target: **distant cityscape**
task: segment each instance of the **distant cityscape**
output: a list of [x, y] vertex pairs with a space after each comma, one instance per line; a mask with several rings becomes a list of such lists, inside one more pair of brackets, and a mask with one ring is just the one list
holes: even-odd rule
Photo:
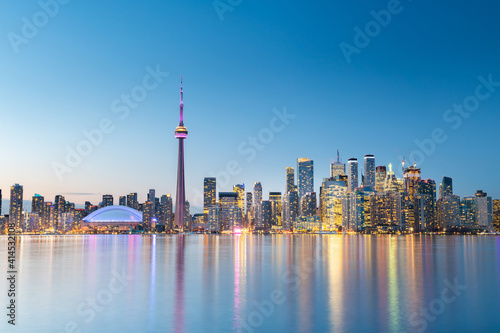
[[[66, 201], [63, 195], [56, 195], [54, 201], [46, 201], [42, 195], [36, 194], [32, 197], [30, 213], [23, 206], [23, 185], [16, 184], [10, 187], [9, 215], [0, 216], [0, 229], [4, 233], [170, 233], [187, 232], [210, 233], [274, 233], [291, 232], [336, 233], [340, 232], [367, 233], [500, 233], [500, 200], [494, 200], [480, 189], [473, 196], [461, 198], [453, 193], [453, 179], [445, 176], [438, 188], [434, 179], [422, 179], [421, 170], [416, 164], [407, 166], [404, 159], [402, 165], [403, 179], [396, 178], [391, 163], [387, 166], [376, 166], [375, 155], [364, 155], [364, 174], [359, 177], [357, 158], [349, 158], [347, 164], [342, 163], [337, 150], [337, 161], [331, 164], [330, 178], [323, 178], [318, 195], [314, 190], [314, 162], [308, 158], [297, 158], [297, 167], [287, 167], [285, 171], [286, 192], [269, 192], [268, 200], [263, 200], [263, 188], [261, 182], [255, 182], [251, 191], [246, 191], [245, 184], [235, 184], [232, 192], [219, 192], [217, 197], [215, 177], [205, 177], [203, 181], [203, 213], [190, 214], [190, 205], [185, 196], [184, 142], [189, 133], [184, 124], [184, 107], [182, 81], [181, 76], [179, 123], [175, 131], [175, 138], [179, 141], [176, 198], [175, 206], [171, 194], [165, 194], [158, 198], [154, 189], [149, 190], [146, 202], [139, 204], [137, 193], [119, 196], [117, 206], [112, 195], [106, 193], [98, 205], [86, 201], [84, 209], [76, 209], [74, 203]], [[0, 189], [0, 212], [2, 194]]]

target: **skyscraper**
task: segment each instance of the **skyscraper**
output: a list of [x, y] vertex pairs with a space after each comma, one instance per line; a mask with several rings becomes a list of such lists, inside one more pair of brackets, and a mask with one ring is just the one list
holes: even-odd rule
[[169, 193], [166, 195], [162, 195], [161, 198], [160, 218], [160, 222], [165, 225], [166, 229], [171, 230], [172, 228], [173, 220], [172, 199]]
[[9, 223], [13, 223], [16, 228], [22, 228], [22, 224], [23, 222], [22, 218], [23, 202], [23, 186], [19, 185], [20, 184], [16, 184], [10, 187], [10, 198], [9, 219]]
[[127, 207], [133, 208], [134, 209], [138, 209], [138, 204], [137, 193], [131, 193], [127, 195]]
[[126, 196], [119, 196], [119, 205], [122, 206], [126, 206], [127, 198]]
[[243, 213], [245, 209], [245, 188], [244, 184], [238, 184], [233, 186], [233, 192], [234, 192], [238, 193], [237, 204], [237, 205], [241, 210]]
[[[113, 196], [109, 194], [104, 194], [102, 198], [102, 207], [106, 207], [111, 206], [114, 204], [114, 200]], [[56, 208], [57, 206], [57, 197], [56, 199]]]
[[496, 199], [494, 200], [493, 201], [493, 223], [494, 227], [497, 232], [500, 232], [500, 199]]
[[299, 214], [298, 194], [296, 190], [294, 190], [286, 193], [283, 198], [283, 229], [288, 231], [292, 230], [294, 223]]
[[151, 203], [151, 208], [153, 218], [154, 217], [156, 210], [156, 196], [155, 191], [154, 189], [150, 189], [148, 193], [148, 199]]
[[298, 158], [297, 161], [297, 168], [298, 172], [297, 183], [299, 202], [301, 202], [302, 197], [308, 192], [314, 192], [314, 174], [313, 161], [308, 158]]
[[356, 158], [349, 158], [347, 165], [348, 171], [348, 192], [352, 194], [359, 185], [358, 182], [358, 162]]
[[301, 216], [308, 217], [312, 217], [310, 216], [316, 215], [317, 201], [316, 196], [316, 192], [307, 192], [302, 198], [300, 202], [300, 208]]
[[221, 231], [225, 230], [229, 230], [233, 224], [231, 220], [233, 213], [232, 215], [231, 207], [238, 207], [237, 202], [238, 194], [234, 192], [219, 192], [219, 202], [221, 209], [220, 229]]
[[2, 191], [0, 188], [0, 217], [2, 214]]
[[375, 169], [375, 159], [374, 155], [373, 155], [368, 154], [364, 156], [364, 170], [365, 172], [364, 177], [364, 181], [363, 185], [366, 187], [370, 187], [371, 191], [375, 191], [376, 186], [375, 175], [376, 170]]
[[339, 151], [338, 149], [337, 152], [337, 158], [336, 162], [332, 163], [331, 166], [331, 178], [336, 178], [335, 180], [340, 180], [338, 179], [337, 178], [338, 176], [342, 176], [346, 175], [346, 173], [345, 164], [340, 162]]
[[175, 131], [175, 138], [179, 140], [178, 157], [177, 182], [176, 196], [175, 215], [175, 227], [179, 228], [183, 228], [184, 224], [185, 206], [185, 186], [184, 163], [184, 140], [187, 138], [188, 132], [183, 122], [183, 98], [182, 75], [181, 77], [180, 104], [180, 121], [178, 126]]
[[476, 220], [477, 226], [487, 229], [491, 228], [493, 225], [493, 205], [492, 198], [487, 196], [487, 193], [480, 190], [478, 190], [475, 195]]
[[294, 189], [295, 187], [294, 172], [294, 168], [292, 167], [287, 167], [286, 170], [286, 193]]
[[271, 202], [272, 208], [271, 224], [274, 225], [282, 225], [282, 207], [281, 196], [281, 192], [269, 192], [269, 201]]
[[214, 177], [205, 177], [204, 180], [204, 214], [208, 214], [210, 209], [210, 207], [214, 206], [216, 202], [216, 178]]
[[453, 195], [453, 189], [452, 182], [452, 178], [444, 176], [442, 182], [439, 187], [439, 196], [440, 198], [445, 196], [452, 195]]
[[421, 179], [421, 173], [420, 168], [417, 168], [416, 165], [412, 165], [414, 166], [410, 166], [404, 170], [404, 176], [403, 174], [404, 182], [404, 189], [409, 195], [412, 200], [413, 200], [418, 188], [418, 183]]
[[32, 198], [32, 205], [31, 212], [37, 214], [38, 214], [39, 220], [41, 221], [43, 220], [44, 212], [44, 197], [38, 194], [35, 194]]
[[383, 192], [384, 190], [384, 186], [387, 173], [386, 171], [386, 167], [384, 166], [378, 166], [376, 167], [375, 176], [375, 191], [379, 192]]
[[325, 229], [339, 228], [342, 224], [342, 212], [341, 199], [343, 195], [345, 195], [347, 189], [345, 181], [339, 181], [335, 180], [325, 179], [323, 182], [321, 189], [321, 220]]
[[252, 192], [248, 191], [247, 193], [246, 191], [246, 222], [248, 226], [251, 224], [253, 217], [253, 208], [252, 210], [253, 201]]
[[431, 179], [425, 180], [419, 180], [417, 184], [417, 193], [416, 198], [418, 201], [417, 203], [419, 207], [419, 220], [420, 226], [423, 230], [430, 229], [436, 227], [436, 185], [435, 181]]
[[260, 206], [260, 204], [262, 201], [262, 186], [260, 182], [256, 182], [254, 183], [253, 192], [253, 206], [256, 207]]

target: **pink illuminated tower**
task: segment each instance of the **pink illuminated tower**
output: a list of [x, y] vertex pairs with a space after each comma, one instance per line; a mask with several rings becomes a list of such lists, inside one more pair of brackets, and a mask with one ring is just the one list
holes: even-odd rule
[[184, 227], [185, 203], [185, 187], [184, 164], [184, 141], [187, 137], [188, 132], [183, 122], [183, 100], [182, 79], [182, 75], [181, 77], [180, 104], [180, 122], [175, 131], [175, 136], [179, 141], [178, 159], [177, 182], [176, 200], [175, 211], [175, 218], [174, 227], [181, 229]]

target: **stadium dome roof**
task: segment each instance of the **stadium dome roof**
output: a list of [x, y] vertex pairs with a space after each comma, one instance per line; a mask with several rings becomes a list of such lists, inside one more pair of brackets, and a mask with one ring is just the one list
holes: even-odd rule
[[84, 218], [83, 221], [89, 223], [142, 223], [143, 215], [140, 211], [124, 206], [115, 205], [102, 208], [95, 211]]

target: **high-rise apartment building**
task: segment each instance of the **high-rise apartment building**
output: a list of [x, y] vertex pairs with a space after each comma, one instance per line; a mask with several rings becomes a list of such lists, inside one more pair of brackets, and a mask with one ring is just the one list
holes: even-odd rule
[[294, 168], [292, 167], [287, 167], [286, 170], [286, 188], [285, 193], [287, 193], [295, 188], [295, 183]]
[[340, 161], [339, 152], [337, 149], [337, 158], [336, 162], [332, 163], [331, 166], [331, 172], [330, 176], [331, 178], [335, 178], [337, 180], [341, 180], [336, 178], [339, 176], [345, 176], [346, 174], [345, 164], [341, 162]]
[[137, 193], [131, 193], [127, 195], [127, 207], [129, 207], [137, 210], [138, 208], [138, 204]]
[[23, 217], [22, 213], [23, 209], [23, 186], [19, 185], [20, 184], [16, 184], [10, 187], [10, 198], [9, 219], [9, 223], [13, 223], [16, 228], [22, 228], [23, 221]]
[[375, 175], [376, 171], [375, 166], [375, 159], [374, 155], [368, 154], [364, 156], [364, 180], [363, 184], [365, 188], [368, 187], [373, 191], [375, 191], [376, 187], [376, 179]]
[[[102, 198], [102, 207], [106, 207], [111, 206], [114, 204], [114, 199], [112, 195], [110, 194], [104, 194]], [[56, 200], [56, 204], [57, 206], [57, 202]]]
[[300, 202], [302, 198], [306, 193], [314, 191], [314, 168], [313, 161], [308, 158], [298, 158], [297, 161], [297, 171], [298, 169], [297, 183], [299, 202]]
[[375, 191], [378, 192], [382, 192], [384, 191], [384, 187], [385, 181], [387, 174], [386, 167], [384, 166], [378, 166], [376, 167], [375, 176]]
[[348, 192], [350, 193], [354, 193], [354, 192], [359, 185], [358, 180], [358, 162], [356, 158], [350, 158], [348, 161], [347, 165], [348, 177]]
[[205, 177], [204, 180], [204, 205], [203, 207], [205, 215], [209, 213], [210, 207], [214, 206], [216, 202], [216, 178], [214, 177]]

